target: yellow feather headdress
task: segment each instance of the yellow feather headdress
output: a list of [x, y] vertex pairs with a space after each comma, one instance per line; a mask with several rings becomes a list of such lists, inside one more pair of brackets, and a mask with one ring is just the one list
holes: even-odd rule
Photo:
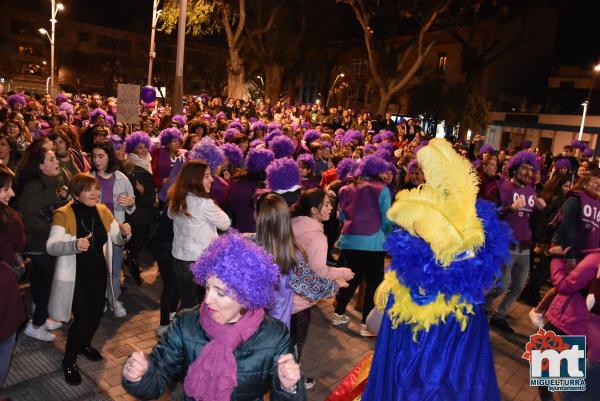
[[401, 191], [397, 195], [394, 203], [388, 212], [388, 217], [411, 234], [420, 237], [429, 244], [439, 264], [446, 267], [462, 252], [474, 252], [483, 245], [485, 238], [482, 224], [477, 215], [475, 206], [478, 179], [469, 162], [455, 152], [450, 143], [443, 139], [435, 138], [417, 153], [417, 160], [423, 171], [426, 183], [415, 189]]

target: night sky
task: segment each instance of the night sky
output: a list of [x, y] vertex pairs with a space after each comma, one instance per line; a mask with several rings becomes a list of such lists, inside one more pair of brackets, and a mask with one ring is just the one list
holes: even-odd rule
[[[548, 0], [548, 2], [555, 5], [559, 13], [559, 17], [555, 50], [555, 63], [591, 66], [600, 60], [600, 31], [598, 24], [600, 17], [600, 0]], [[149, 32], [150, 28], [152, 9], [152, 0], [104, 0], [100, 1], [86, 0], [62, 0], [66, 7], [65, 14], [70, 18], [83, 22], [143, 33]], [[21, 0], [18, 2], [28, 9], [50, 13], [50, 0]], [[12, 2], [8, 0], [0, 0], [1, 6], [7, 6]]]

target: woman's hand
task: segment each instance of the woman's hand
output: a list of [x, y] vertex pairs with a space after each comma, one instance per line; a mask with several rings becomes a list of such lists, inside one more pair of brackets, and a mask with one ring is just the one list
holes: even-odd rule
[[349, 281], [353, 279], [355, 275], [355, 274], [351, 269], [347, 268], [337, 268], [338, 271], [342, 274], [341, 278], [346, 281]]
[[145, 190], [144, 189], [143, 185], [138, 181], [136, 180], [135, 188], [139, 191], [138, 192], [143, 195]]
[[120, 230], [123, 237], [127, 237], [132, 234], [130, 233], [132, 232], [131, 227], [129, 223], [125, 223], [119, 225]]
[[84, 237], [80, 238], [76, 240], [75, 245], [77, 252], [82, 253], [80, 252], [85, 252], [89, 249], [90, 245], [90, 241], [92, 237], [91, 233]]
[[134, 205], [135, 203], [135, 197], [131, 196], [129, 196], [126, 194], [122, 194], [118, 196], [117, 201], [120, 206], [125, 207], [130, 207]]
[[335, 280], [340, 288], [344, 288], [349, 287], [349, 283], [344, 279], [343, 278], [339, 278]]
[[134, 352], [126, 361], [124, 365], [122, 373], [124, 378], [131, 382], [139, 382], [147, 371], [148, 369], [148, 361], [144, 353], [145, 352]]
[[297, 384], [301, 377], [299, 364], [296, 363], [292, 354], [285, 354], [280, 356], [277, 360], [278, 368], [278, 377], [281, 384], [284, 390], [288, 390], [293, 388]]

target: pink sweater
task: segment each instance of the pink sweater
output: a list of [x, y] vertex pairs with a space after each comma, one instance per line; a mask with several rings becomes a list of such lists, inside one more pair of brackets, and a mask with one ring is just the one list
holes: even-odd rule
[[[327, 255], [327, 237], [325, 236], [322, 223], [312, 218], [305, 216], [300, 216], [292, 219], [292, 226], [295, 237], [298, 243], [306, 251], [309, 267], [317, 274], [322, 277], [334, 280], [344, 278], [343, 270], [328, 266], [326, 263]], [[313, 305], [311, 301], [297, 294], [294, 294], [293, 307], [292, 313], [296, 313]]]
[[570, 272], [564, 259], [554, 259], [551, 263], [551, 275], [552, 281], [558, 292], [545, 315], [546, 319], [561, 330], [570, 335], [586, 335], [589, 361], [600, 362], [600, 315], [590, 313], [587, 309], [585, 300], [580, 291], [587, 288], [596, 277], [600, 263], [600, 248], [590, 253]]

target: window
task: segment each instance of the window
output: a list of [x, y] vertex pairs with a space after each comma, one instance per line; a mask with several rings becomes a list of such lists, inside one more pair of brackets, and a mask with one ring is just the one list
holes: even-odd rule
[[18, 51], [20, 56], [29, 56], [33, 55], [33, 48], [31, 47], [19, 45], [18, 47]]
[[99, 35], [97, 39], [97, 43], [98, 47], [103, 49], [121, 52], [130, 53], [132, 45], [130, 41], [125, 39], [120, 39], [103, 35]]
[[437, 71], [439, 73], [443, 73], [446, 71], [447, 61], [447, 56], [445, 52], [441, 52], [438, 54]]
[[575, 82], [573, 81], [560, 81], [559, 86], [561, 88], [574, 88], [575, 86]]

